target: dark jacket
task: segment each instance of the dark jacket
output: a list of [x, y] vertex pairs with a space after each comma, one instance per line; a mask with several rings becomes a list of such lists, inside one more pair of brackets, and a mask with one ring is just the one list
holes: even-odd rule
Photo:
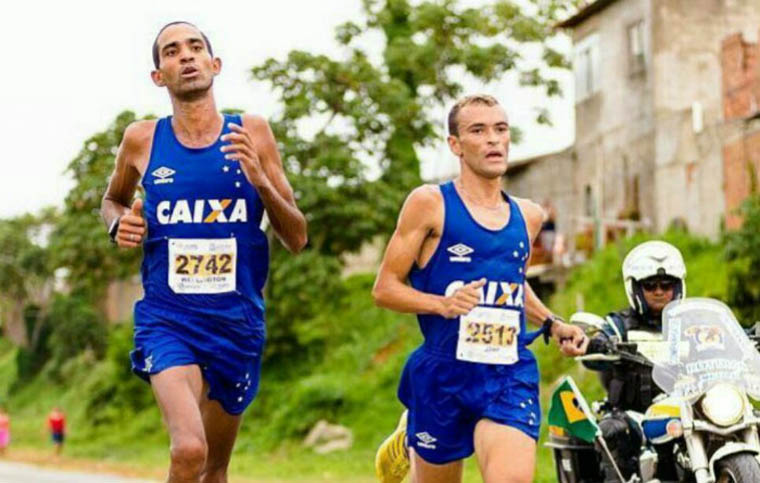
[[[632, 410], [643, 413], [651, 404], [653, 399], [662, 392], [653, 381], [651, 368], [627, 361], [613, 362], [588, 361], [583, 363], [587, 368], [600, 372], [600, 379], [607, 393], [608, 402], [615, 408], [623, 410]], [[661, 333], [661, 328], [658, 320], [652, 321], [645, 320], [632, 309], [628, 308], [617, 312], [609, 313], [608, 318], [614, 322], [622, 337], [622, 342], [627, 342], [628, 331], [635, 330]], [[606, 352], [615, 333], [610, 329], [593, 336], [589, 344], [587, 354], [600, 353]]]

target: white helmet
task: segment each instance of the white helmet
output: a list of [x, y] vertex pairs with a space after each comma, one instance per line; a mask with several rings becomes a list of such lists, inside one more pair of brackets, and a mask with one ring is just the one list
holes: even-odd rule
[[641, 315], [647, 316], [649, 311], [641, 286], [640, 281], [653, 276], [667, 276], [677, 279], [680, 283], [674, 286], [673, 300], [685, 297], [686, 293], [685, 279], [686, 275], [686, 268], [681, 253], [674, 245], [661, 241], [649, 241], [641, 244], [632, 249], [624, 260], [622, 269], [625, 288], [630, 306]]

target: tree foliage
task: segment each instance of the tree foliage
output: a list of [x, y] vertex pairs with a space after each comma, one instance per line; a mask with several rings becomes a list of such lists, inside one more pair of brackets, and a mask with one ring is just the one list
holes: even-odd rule
[[38, 320], [42, 311], [41, 306], [51, 287], [50, 281], [52, 274], [49, 264], [49, 252], [46, 248], [46, 233], [57, 219], [54, 210], [45, 210], [39, 215], [25, 215], [0, 221], [0, 246], [4, 247], [0, 259], [0, 318], [5, 326], [3, 331], [7, 334], [12, 333], [16, 337], [15, 341], [30, 348], [37, 345], [40, 334]]
[[115, 156], [127, 126], [136, 119], [134, 113], [126, 111], [118, 115], [107, 129], [92, 136], [85, 141], [79, 153], [68, 165], [67, 172], [72, 175], [75, 184], [66, 197], [63, 210], [50, 238], [50, 252], [52, 267], [65, 268], [67, 273], [66, 281], [72, 293], [94, 303], [100, 301], [110, 281], [135, 274], [141, 254], [140, 250], [118, 250], [109, 240], [100, 215], [100, 204], [115, 163]]
[[[293, 297], [304, 297], [312, 287], [333, 295], [343, 253], [357, 251], [365, 242], [391, 234], [399, 208], [408, 191], [421, 183], [418, 150], [442, 139], [433, 112], [463, 93], [462, 79], [467, 75], [485, 82], [497, 80], [510, 71], [519, 73], [522, 84], [542, 88], [548, 97], [561, 94], [557, 80], [546, 76], [543, 70], [523, 60], [520, 49], [528, 42], [543, 45], [543, 67], [568, 67], [564, 57], [545, 43], [554, 21], [569, 3], [551, 0], [529, 2], [526, 10], [513, 1], [496, 1], [477, 8], [464, 8], [458, 0], [411, 2], [407, 0], [363, 0], [364, 19], [339, 25], [334, 33], [343, 55], [331, 56], [296, 50], [290, 52], [284, 60], [270, 59], [252, 69], [254, 78], [268, 82], [279, 96], [283, 110], [272, 123], [300, 207], [308, 219], [310, 241], [306, 263], [283, 254], [281, 249], [273, 250], [274, 269], [269, 297], [269, 327], [275, 343], [269, 351], [278, 349], [277, 341], [298, 347], [299, 335], [292, 330], [296, 323], [330, 310], [332, 298], [324, 297], [294, 304]], [[299, 289], [284, 291], [278, 287], [288, 280], [277, 273], [297, 274]], [[383, 40], [379, 53], [363, 48], [365, 38], [379, 35]], [[547, 121], [546, 112], [539, 112], [539, 121]], [[307, 134], [307, 126], [316, 126], [315, 132]]]
[[742, 226], [737, 230], [724, 234], [725, 254], [729, 262], [728, 287], [728, 303], [736, 312], [737, 317], [745, 326], [760, 320], [760, 280], [757, 275], [760, 271], [760, 195], [754, 194], [742, 203], [740, 210], [743, 220]]
[[0, 293], [2, 297], [19, 301], [23, 301], [33, 298], [33, 294], [51, 275], [48, 259], [48, 252], [45, 248], [44, 231], [54, 223], [55, 217], [54, 211], [49, 210], [37, 216], [27, 214], [15, 218], [0, 220], [0, 245], [3, 249], [0, 259]]

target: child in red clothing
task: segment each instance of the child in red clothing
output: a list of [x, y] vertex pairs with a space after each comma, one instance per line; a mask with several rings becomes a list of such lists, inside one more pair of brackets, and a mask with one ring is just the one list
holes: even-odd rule
[[54, 407], [48, 417], [48, 425], [51, 432], [52, 440], [55, 446], [55, 451], [56, 455], [60, 455], [63, 446], [65, 435], [65, 415], [58, 407]]
[[10, 442], [10, 419], [7, 413], [4, 408], [0, 407], [0, 455], [4, 455], [6, 449]]

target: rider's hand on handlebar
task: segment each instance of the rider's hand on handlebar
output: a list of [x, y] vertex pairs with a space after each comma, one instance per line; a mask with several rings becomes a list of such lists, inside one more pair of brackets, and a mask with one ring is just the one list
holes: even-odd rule
[[552, 327], [552, 338], [559, 344], [561, 352], [566, 356], [577, 356], [585, 354], [589, 343], [589, 339], [580, 327], [562, 322], [556, 321]]

